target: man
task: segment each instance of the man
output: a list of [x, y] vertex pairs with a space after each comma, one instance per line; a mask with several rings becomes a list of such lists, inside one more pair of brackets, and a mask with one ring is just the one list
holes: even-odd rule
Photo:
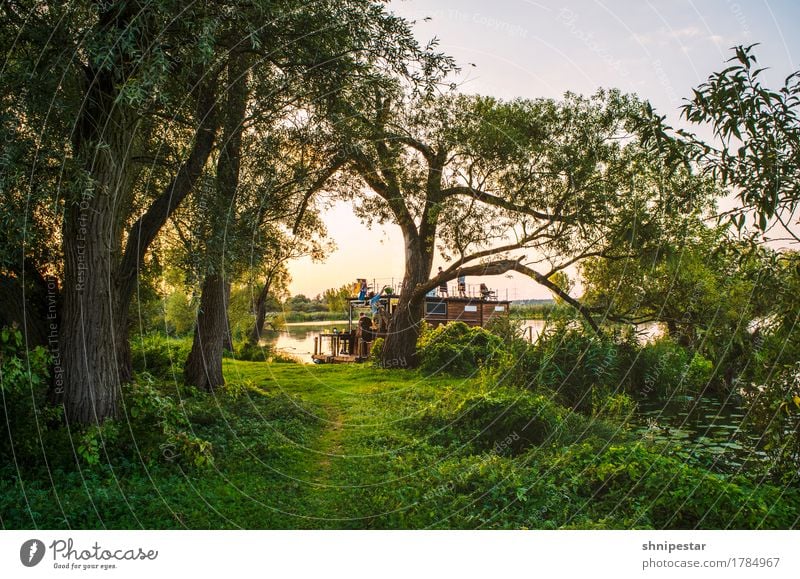
[[458, 287], [459, 297], [464, 298], [466, 297], [466, 277], [459, 272], [458, 280]]
[[359, 349], [359, 353], [362, 357], [366, 357], [368, 350], [368, 344], [373, 340], [372, 331], [372, 322], [370, 318], [365, 315], [367, 314], [361, 311], [359, 319], [358, 326], [360, 334]]

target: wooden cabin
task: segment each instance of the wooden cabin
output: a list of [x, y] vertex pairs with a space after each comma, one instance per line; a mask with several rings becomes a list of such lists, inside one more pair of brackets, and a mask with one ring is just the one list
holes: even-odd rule
[[451, 321], [461, 321], [471, 326], [484, 326], [492, 319], [499, 317], [505, 317], [509, 316], [510, 301], [464, 297], [435, 297], [427, 296], [425, 306], [425, 320], [431, 325], [435, 327]]
[[[494, 292], [484, 292], [482, 297], [469, 296], [463, 297], [443, 297], [432, 295], [426, 296], [424, 320], [434, 327], [454, 321], [461, 321], [470, 326], [484, 326], [491, 320], [498, 317], [508, 317], [510, 309], [510, 300], [496, 300]], [[372, 340], [365, 342], [358, 335], [358, 320], [362, 312], [373, 319], [373, 309], [369, 300], [360, 300], [350, 297], [349, 305], [348, 330], [343, 332], [321, 333], [315, 340], [314, 353], [311, 357], [315, 363], [342, 363], [363, 361], [368, 357]], [[399, 302], [399, 295], [382, 295], [375, 306], [380, 310], [376, 318], [387, 320], [394, 312]], [[372, 339], [386, 336], [385, 322], [372, 332]]]

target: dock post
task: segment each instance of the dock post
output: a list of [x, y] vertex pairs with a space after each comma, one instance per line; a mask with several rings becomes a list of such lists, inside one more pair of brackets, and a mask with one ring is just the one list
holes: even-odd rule
[[318, 348], [319, 336], [315, 336], [314, 339], [314, 354], [315, 356], [318, 355]]

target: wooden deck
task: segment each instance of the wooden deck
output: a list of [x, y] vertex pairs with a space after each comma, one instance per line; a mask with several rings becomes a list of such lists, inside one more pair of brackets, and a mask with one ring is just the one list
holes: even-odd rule
[[340, 354], [341, 355], [319, 354], [312, 355], [312, 359], [316, 363], [338, 364], [339, 363], [355, 363], [362, 362], [366, 359], [357, 356]]

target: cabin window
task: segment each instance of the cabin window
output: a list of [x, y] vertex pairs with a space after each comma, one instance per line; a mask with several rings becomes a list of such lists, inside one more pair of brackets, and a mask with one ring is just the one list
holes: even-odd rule
[[464, 312], [477, 312], [477, 306], [475, 305], [468, 305], [464, 306]]
[[505, 310], [505, 306], [499, 305], [501, 306], [495, 306], [494, 311], [497, 312], [504, 312]]
[[426, 315], [438, 315], [447, 316], [447, 306], [446, 302], [426, 302]]

